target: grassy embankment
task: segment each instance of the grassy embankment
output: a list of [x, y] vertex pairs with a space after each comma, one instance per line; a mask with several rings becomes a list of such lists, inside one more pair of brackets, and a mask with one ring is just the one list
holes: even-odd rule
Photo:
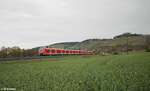
[[22, 61], [4, 62], [0, 62], [0, 88], [16, 88], [17, 91], [51, 91], [49, 90], [56, 91], [146, 91], [150, 90], [150, 53], [140, 52], [135, 52], [137, 53], [132, 53], [128, 55], [124, 54], [123, 55], [105, 56], [87, 56], [79, 57], [57, 58], [53, 58], [37, 60]]

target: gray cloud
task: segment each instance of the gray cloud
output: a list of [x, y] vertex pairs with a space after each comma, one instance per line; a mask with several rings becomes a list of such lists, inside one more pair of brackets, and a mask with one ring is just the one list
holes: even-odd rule
[[25, 48], [30, 48], [43, 45], [46, 45], [58, 42], [73, 41], [81, 41], [85, 39], [92, 38], [110, 38], [116, 35], [126, 32], [149, 34], [150, 34], [150, 16], [150, 6], [148, 5], [150, 2], [149, 0], [1, 0], [0, 3], [0, 46], [12, 46], [16, 45]]

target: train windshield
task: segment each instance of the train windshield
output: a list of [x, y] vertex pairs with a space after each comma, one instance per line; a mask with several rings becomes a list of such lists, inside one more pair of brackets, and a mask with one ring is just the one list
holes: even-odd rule
[[43, 52], [43, 48], [40, 48], [40, 52]]

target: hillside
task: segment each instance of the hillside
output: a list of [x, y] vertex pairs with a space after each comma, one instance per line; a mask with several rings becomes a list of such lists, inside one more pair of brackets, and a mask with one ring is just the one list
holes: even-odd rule
[[[69, 42], [57, 43], [50, 45], [47, 46], [50, 48], [59, 48], [66, 49], [83, 50], [91, 50], [95, 53], [94, 54], [106, 55], [117, 54], [124, 53], [130, 51], [147, 50], [145, 51], [150, 52], [150, 35], [146, 35], [136, 34], [124, 33], [126, 34], [123, 34], [116, 36], [112, 39], [89, 39], [79, 42]], [[30, 49], [21, 49], [20, 47], [16, 46], [12, 47], [2, 47], [0, 51], [0, 58], [17, 57], [35, 56], [39, 55], [38, 54], [38, 49], [41, 47], [38, 47]]]
[[80, 42], [65, 42], [61, 43], [56, 43], [48, 46], [51, 48], [60, 48], [65, 49], [73, 46], [77, 44], [78, 43]]
[[123, 37], [115, 39], [99, 39], [95, 40], [91, 39], [84, 41], [81, 42], [69, 48], [74, 49], [86, 49], [91, 50], [98, 49], [102, 49], [106, 47], [110, 47], [121, 46], [125, 46], [127, 44], [127, 40], [128, 40], [128, 44], [131, 48], [132, 45], [132, 47], [137, 46], [144, 46], [145, 44], [145, 40], [144, 36], [134, 36], [130, 37], [127, 37], [129, 38]]
[[146, 43], [146, 38], [147, 38], [149, 42], [150, 40], [150, 35], [134, 34], [126, 33], [116, 36], [112, 39], [89, 39], [79, 42], [71, 42], [57, 43], [49, 46], [52, 48], [60, 48], [71, 49], [75, 49], [79, 50], [77, 49], [92, 50], [96, 50], [104, 52], [112, 52], [116, 51], [123, 52], [127, 50], [127, 44], [128, 46], [128, 50], [141, 50], [145, 47]]

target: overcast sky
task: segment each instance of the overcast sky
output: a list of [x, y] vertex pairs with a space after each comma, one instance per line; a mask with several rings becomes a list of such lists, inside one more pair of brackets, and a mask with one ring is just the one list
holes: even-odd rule
[[3, 46], [9, 47], [15, 46], [19, 46], [22, 48], [30, 48], [40, 46], [47, 45], [59, 42], [82, 41], [86, 39], [93, 38], [111, 38], [116, 35], [126, 32], [139, 33], [146, 34], [150, 34], [150, 0], [0, 0], [0, 47]]

